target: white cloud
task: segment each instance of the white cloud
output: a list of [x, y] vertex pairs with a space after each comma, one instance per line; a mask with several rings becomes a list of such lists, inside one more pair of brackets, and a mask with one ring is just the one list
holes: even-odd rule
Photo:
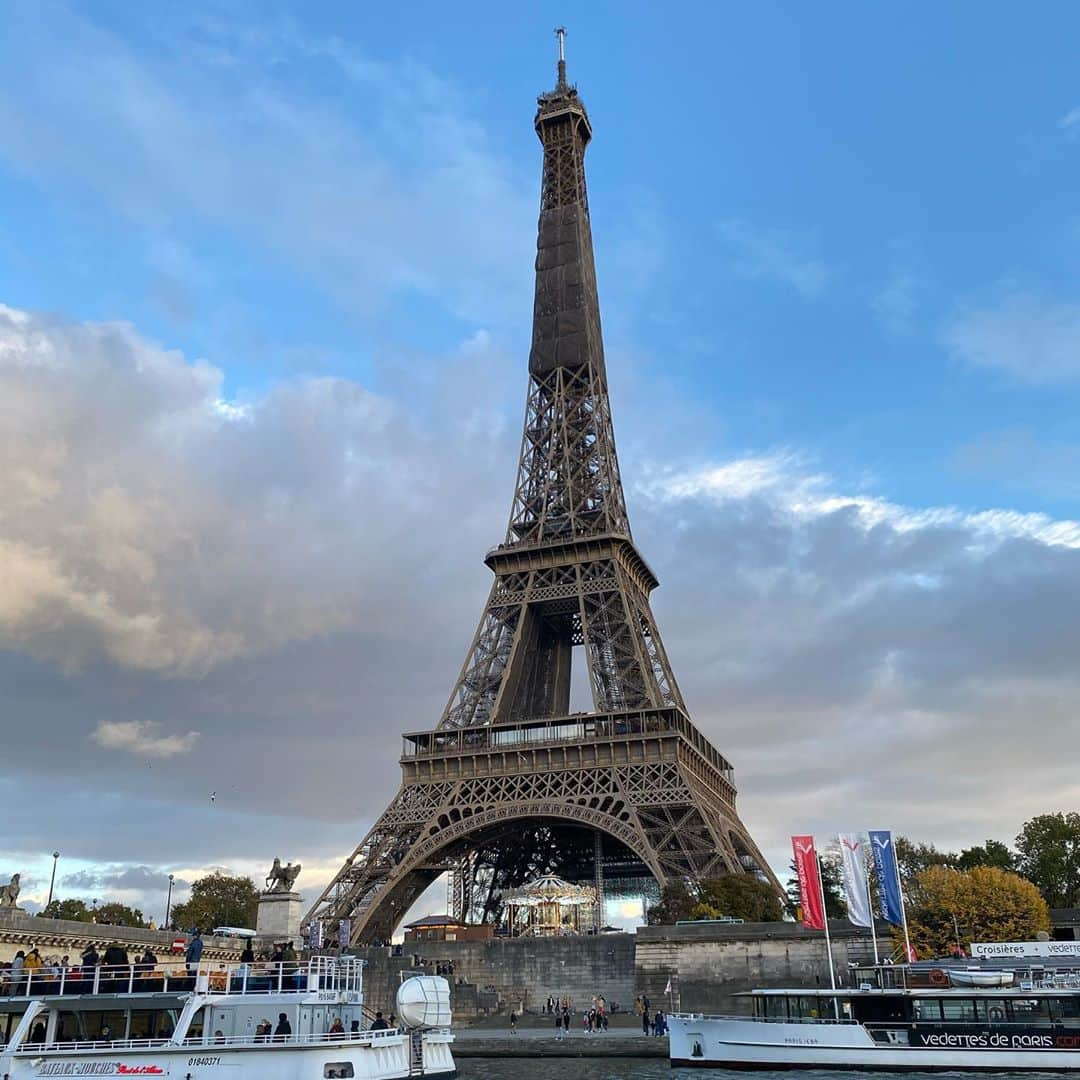
[[998, 306], [965, 311], [956, 316], [945, 329], [942, 340], [954, 358], [968, 365], [998, 369], [1019, 380], [1034, 383], [1061, 382], [1080, 378], [1080, 304], [1049, 301], [1030, 293], [1017, 292], [1007, 296]]
[[[78, 183], [150, 237], [148, 257], [159, 267], [158, 293], [176, 319], [191, 317], [185, 279], [196, 272], [170, 237], [180, 223], [192, 231], [208, 228], [252, 245], [314, 280], [353, 314], [373, 311], [400, 294], [418, 294], [459, 314], [492, 316], [504, 301], [516, 315], [527, 308], [536, 200], [534, 172], [520, 177], [484, 133], [468, 95], [415, 61], [374, 62], [351, 42], [304, 37], [290, 20], [266, 17], [255, 31], [184, 9], [158, 13], [144, 31], [156, 37], [154, 50], [140, 49], [90, 18], [56, 3], [11, 10], [0, 40], [0, 157], [49, 187]], [[304, 68], [318, 64], [324, 94], [310, 94]]]
[[168, 735], [161, 733], [162, 724], [150, 721], [100, 721], [91, 736], [96, 743], [105, 749], [122, 751], [140, 757], [167, 758], [192, 752], [201, 734], [196, 731]]
[[716, 229], [722, 243], [731, 253], [730, 267], [737, 276], [753, 280], [761, 279], [777, 281], [791, 286], [804, 296], [815, 296], [825, 287], [829, 276], [828, 268], [821, 260], [805, 256], [798, 251], [799, 239], [791, 234], [780, 230], [757, 228], [742, 220], [730, 219], [717, 224]]
[[[149, 343], [129, 326], [76, 324], [10, 310], [0, 316], [0, 686], [13, 687], [20, 722], [6, 726], [0, 802], [15, 809], [9, 831], [28, 852], [63, 847], [68, 858], [159, 866], [163, 836], [180, 873], [212, 861], [241, 868], [280, 856], [304, 862], [312, 892], [395, 793], [400, 733], [436, 724], [489, 586], [479, 555], [502, 534], [516, 459], [521, 379], [482, 332], [450, 356], [397, 366], [380, 395], [342, 379], [289, 379], [223, 411], [220, 371]], [[623, 461], [638, 543], [664, 583], [653, 602], [665, 644], [697, 724], [735, 764], [744, 818], [782, 867], [786, 834], [882, 820], [945, 845], [1013, 835], [1025, 814], [1069, 804], [1077, 784], [1059, 748], [1073, 738], [1080, 695], [1073, 644], [1080, 635], [1080, 526], [1074, 521], [1002, 508], [903, 505], [872, 489], [846, 486], [793, 449], [675, 466], [657, 453], [655, 406], [619, 412], [624, 447], [641, 447]], [[193, 730], [204, 734], [186, 753], [135, 755], [102, 746], [96, 730], [123, 747], [182, 746]], [[55, 807], [30, 798], [46, 779], [66, 791]], [[1010, 800], [985, 800], [992, 789], [1009, 789]], [[475, 386], [491, 388], [491, 402], [478, 403]]]
[[913, 330], [913, 318], [916, 307], [915, 298], [915, 279], [910, 273], [898, 271], [883, 289], [872, 298], [871, 307], [889, 333], [898, 336], [911, 334]]
[[1077, 129], [1080, 128], [1080, 107], [1075, 107], [1066, 113], [1059, 121], [1059, 127], [1065, 131], [1070, 137], [1074, 136]]

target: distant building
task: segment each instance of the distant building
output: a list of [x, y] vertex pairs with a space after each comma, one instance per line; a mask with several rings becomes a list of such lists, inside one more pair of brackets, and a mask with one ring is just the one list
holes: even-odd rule
[[474, 941], [487, 940], [493, 938], [493, 926], [489, 924], [470, 925], [459, 921], [448, 915], [434, 915], [425, 917], [406, 925], [404, 939], [405, 943], [457, 941]]

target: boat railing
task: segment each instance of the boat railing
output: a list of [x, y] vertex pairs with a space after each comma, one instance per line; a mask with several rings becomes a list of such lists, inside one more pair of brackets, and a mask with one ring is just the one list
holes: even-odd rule
[[197, 965], [159, 965], [139, 962], [122, 965], [97, 965], [86, 967], [26, 969], [16, 975], [8, 972], [0, 990], [0, 997], [74, 996], [107, 994], [130, 995], [153, 993], [273, 994], [306, 994], [319, 991], [356, 992], [361, 991], [363, 961], [353, 957], [316, 956], [306, 961], [294, 960], [245, 963], [201, 962]]
[[669, 1018], [675, 1018], [692, 1021], [701, 1020], [709, 1020], [736, 1021], [760, 1023], [830, 1025], [856, 1025], [860, 1022], [850, 1018], [810, 1017], [793, 1018], [756, 1016], [751, 1014], [710, 1014], [691, 1012], [677, 1012], [669, 1014]]
[[22, 1052], [45, 1053], [66, 1053], [82, 1051], [121, 1050], [158, 1050], [169, 1047], [198, 1048], [245, 1048], [269, 1045], [288, 1046], [335, 1044], [377, 1043], [392, 1040], [403, 1034], [397, 1029], [350, 1032], [305, 1033], [301, 1034], [256, 1036], [249, 1033], [231, 1036], [193, 1036], [176, 1043], [168, 1038], [137, 1038], [110, 1040], [85, 1040], [42, 1043], [26, 1043], [18, 1048]]

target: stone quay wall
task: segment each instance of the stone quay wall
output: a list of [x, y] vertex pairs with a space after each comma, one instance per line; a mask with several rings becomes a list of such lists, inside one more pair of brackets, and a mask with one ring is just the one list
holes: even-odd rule
[[[391, 1010], [402, 971], [436, 973], [437, 964], [453, 963], [453, 976], [447, 976], [453, 987], [455, 1016], [466, 1020], [497, 1008], [542, 1012], [548, 995], [570, 998], [578, 1012], [588, 1008], [597, 993], [627, 1009], [631, 1009], [635, 991], [633, 933], [616, 933], [575, 937], [494, 939], [480, 942], [416, 942], [402, 947], [402, 956], [393, 956], [391, 948], [373, 947], [356, 950], [367, 962], [365, 973], [365, 1004], [372, 1009]], [[486, 990], [494, 985], [494, 994]]]
[[[754, 988], [830, 986], [828, 960], [823, 933], [789, 923], [748, 923], [725, 926], [702, 924], [694, 925], [645, 927], [638, 929], [635, 952], [636, 994], [646, 994], [655, 1008], [669, 1009], [669, 997], [664, 991], [670, 977], [672, 988], [671, 999], [676, 1010], [725, 1014], [749, 1012], [749, 1000], [736, 996]], [[873, 962], [872, 943], [869, 933], [842, 921], [830, 921], [834, 962], [839, 982], [851, 984], [849, 964]], [[887, 941], [888, 929], [883, 923], [878, 930], [879, 938]], [[891, 951], [887, 944], [882, 955]]]
[[[43, 956], [68, 954], [72, 963], [77, 963], [79, 955], [92, 943], [101, 954], [107, 946], [115, 942], [127, 949], [132, 960], [138, 959], [134, 954], [150, 947], [163, 963], [175, 956], [171, 952], [172, 941], [184, 935], [169, 931], [46, 918], [31, 916], [24, 912], [6, 908], [0, 910], [0, 961], [11, 961], [19, 949], [25, 951], [36, 945]], [[236, 962], [244, 945], [237, 939], [204, 935], [204, 959]]]
[[[365, 974], [365, 1004], [390, 1013], [402, 972], [435, 974], [438, 966], [453, 963], [452, 1002], [456, 1020], [467, 1022], [490, 1013], [515, 1011], [542, 1012], [548, 994], [572, 999], [577, 1013], [588, 1007], [597, 993], [629, 1011], [636, 995], [647, 994], [653, 1007], [668, 1010], [667, 981], [672, 980], [672, 1003], [676, 1009], [716, 1013], [746, 1012], [749, 1003], [738, 995], [755, 987], [830, 985], [824, 936], [791, 923], [705, 924], [640, 928], [637, 932], [576, 937], [496, 939], [484, 942], [416, 942], [402, 947], [401, 956], [384, 946], [356, 950], [368, 963]], [[849, 964], [872, 962], [870, 933], [840, 922], [830, 923], [838, 979], [850, 982]], [[886, 940], [888, 927], [880, 926], [879, 937]]]

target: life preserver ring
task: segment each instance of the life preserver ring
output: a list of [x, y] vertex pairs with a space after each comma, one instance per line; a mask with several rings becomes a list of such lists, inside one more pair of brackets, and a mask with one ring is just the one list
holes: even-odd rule
[[950, 984], [948, 976], [943, 969], [938, 968], [930, 970], [929, 977], [930, 982], [933, 986], [944, 987]]
[[989, 1009], [988, 1014], [990, 1020], [999, 1022], [1004, 1020], [1005, 1014], [1003, 1009], [998, 1006], [994, 1006]]

